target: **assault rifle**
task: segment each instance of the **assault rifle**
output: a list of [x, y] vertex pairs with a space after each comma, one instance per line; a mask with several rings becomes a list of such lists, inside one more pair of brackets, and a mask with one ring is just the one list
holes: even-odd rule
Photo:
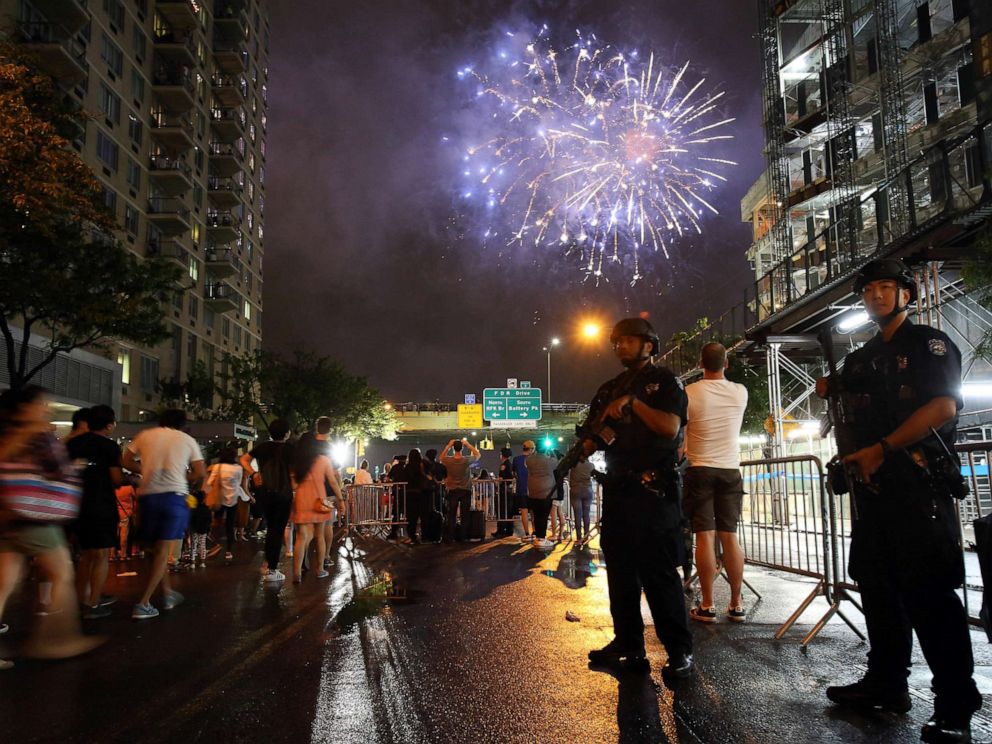
[[843, 381], [837, 368], [831, 327], [824, 327], [817, 336], [829, 371], [827, 393], [829, 426], [821, 433], [825, 436], [832, 427], [837, 445], [838, 454], [827, 463], [828, 478], [834, 494], [843, 494], [848, 492], [852, 483], [862, 484], [861, 476], [856, 467], [845, 464], [842, 459], [859, 449], [854, 425], [855, 417], [849, 394], [844, 388]]

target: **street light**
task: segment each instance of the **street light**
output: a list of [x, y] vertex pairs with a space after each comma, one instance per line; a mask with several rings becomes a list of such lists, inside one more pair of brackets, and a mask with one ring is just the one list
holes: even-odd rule
[[547, 402], [551, 403], [551, 352], [552, 348], [560, 345], [560, 339], [557, 337], [553, 337], [547, 346], [543, 347], [543, 351], [547, 352]]
[[592, 321], [586, 321], [582, 327], [582, 334], [585, 339], [590, 340], [598, 338], [601, 330], [599, 323]]

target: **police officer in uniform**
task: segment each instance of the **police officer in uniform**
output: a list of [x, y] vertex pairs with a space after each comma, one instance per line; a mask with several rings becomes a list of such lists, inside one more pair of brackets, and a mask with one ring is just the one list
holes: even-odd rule
[[[849, 568], [860, 589], [870, 646], [867, 675], [851, 685], [827, 687], [827, 698], [841, 706], [905, 713], [912, 707], [907, 686], [914, 630], [933, 675], [935, 714], [922, 728], [921, 737], [926, 742], [970, 742], [970, 717], [982, 704], [973, 677], [973, 657], [966, 614], [955, 590], [965, 578], [952, 492], [959, 463], [953, 452], [958, 411], [963, 405], [960, 394], [961, 354], [948, 336], [939, 330], [909, 322], [907, 306], [917, 298], [914, 277], [903, 262], [894, 258], [869, 262], [857, 276], [852, 290], [863, 299], [865, 310], [880, 330], [871, 340], [846, 357], [840, 384], [858, 450], [843, 458], [856, 478], [852, 485], [856, 515], [852, 530]], [[817, 385], [822, 397], [832, 385], [826, 378]]]
[[605, 647], [588, 653], [593, 664], [623, 664], [630, 668], [647, 669], [640, 604], [641, 591], [646, 595], [658, 636], [669, 656], [662, 674], [667, 678], [688, 678], [693, 672], [692, 645], [682, 581], [675, 568], [682, 563], [680, 483], [676, 469], [678, 440], [686, 419], [687, 398], [683, 386], [670, 370], [653, 365], [651, 358], [659, 349], [659, 338], [646, 319], [630, 318], [618, 322], [611, 335], [614, 352], [627, 371], [601, 386], [591, 407], [589, 427], [600, 430], [583, 441], [587, 456], [603, 446], [606, 459], [601, 545], [608, 568], [609, 600], [616, 638]]

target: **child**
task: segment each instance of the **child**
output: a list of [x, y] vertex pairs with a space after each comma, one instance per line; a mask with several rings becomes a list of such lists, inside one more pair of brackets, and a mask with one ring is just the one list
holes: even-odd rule
[[190, 551], [192, 568], [196, 566], [199, 556], [199, 568], [206, 568], [205, 560], [207, 555], [206, 540], [211, 528], [212, 520], [212, 513], [205, 503], [206, 495], [204, 491], [196, 491], [194, 494], [198, 502], [192, 512], [190, 520]]

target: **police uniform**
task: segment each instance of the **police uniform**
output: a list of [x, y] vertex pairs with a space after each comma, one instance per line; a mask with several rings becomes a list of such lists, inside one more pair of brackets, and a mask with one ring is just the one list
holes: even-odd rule
[[[601, 545], [607, 565], [610, 605], [617, 645], [634, 653], [643, 652], [644, 644], [640, 600], [642, 589], [646, 596], [655, 624], [656, 633], [671, 658], [691, 654], [692, 644], [681, 578], [676, 569], [682, 561], [680, 486], [677, 470], [677, 443], [650, 430], [636, 414], [627, 413], [621, 422], [609, 422], [616, 439], [605, 448], [607, 472], [604, 484], [603, 515], [601, 525]], [[601, 387], [594, 400], [611, 400], [625, 394], [633, 395], [649, 407], [678, 416], [683, 428], [686, 422], [687, 398], [682, 384], [670, 370], [649, 363], [635, 374], [629, 383], [623, 384], [630, 373], [624, 373]]]
[[[958, 524], [948, 484], [935, 475], [934, 465], [946, 453], [932, 435], [906, 449], [889, 451], [879, 470], [871, 476], [871, 484], [854, 486], [856, 517], [852, 529], [849, 568], [860, 589], [870, 644], [867, 680], [885, 690], [906, 690], [914, 629], [933, 675], [936, 715], [956, 719], [970, 716], [982, 703], [973, 680], [973, 658], [966, 614], [954, 590], [963, 583], [964, 569], [958, 539]], [[880, 333], [846, 358], [842, 379], [857, 448], [872, 446], [891, 433], [921, 407], [936, 397], [952, 397], [960, 411], [961, 353], [944, 332], [905, 320], [886, 343]], [[953, 453], [957, 416], [937, 432], [949, 450]]]

